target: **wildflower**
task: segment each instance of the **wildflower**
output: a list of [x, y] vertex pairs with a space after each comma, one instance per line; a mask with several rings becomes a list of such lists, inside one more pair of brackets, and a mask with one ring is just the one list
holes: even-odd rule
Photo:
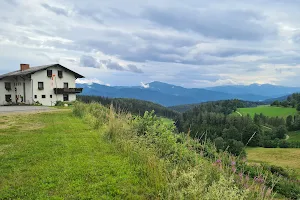
[[246, 181], [249, 181], [249, 175], [246, 175]]
[[242, 180], [243, 178], [243, 173], [241, 171], [239, 174], [240, 179]]
[[235, 160], [234, 162], [233, 160], [231, 163], [232, 166], [235, 166], [236, 164]]
[[219, 158], [216, 162], [216, 163], [220, 164], [222, 162]]

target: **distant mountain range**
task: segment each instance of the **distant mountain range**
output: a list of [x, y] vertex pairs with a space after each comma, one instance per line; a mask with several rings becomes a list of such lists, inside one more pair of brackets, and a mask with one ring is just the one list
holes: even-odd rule
[[84, 88], [83, 95], [88, 95], [101, 96], [113, 98], [131, 98], [150, 101], [156, 103], [166, 106], [173, 106], [178, 105], [199, 103], [203, 102], [220, 100], [231, 99], [237, 99], [249, 101], [263, 101], [288, 95], [295, 92], [300, 92], [300, 88], [279, 86], [266, 84], [262, 85], [254, 84], [246, 86], [239, 85], [235, 86], [222, 86], [206, 88], [186, 88], [165, 83], [159, 82], [151, 82], [144, 87], [140, 86], [127, 87], [121, 86], [114, 86], [116, 87], [102, 85], [94, 83], [92, 84], [77, 84], [77, 87], [81, 87]]

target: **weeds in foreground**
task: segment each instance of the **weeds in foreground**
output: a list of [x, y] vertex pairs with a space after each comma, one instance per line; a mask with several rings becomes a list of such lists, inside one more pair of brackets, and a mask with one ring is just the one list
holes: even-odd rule
[[119, 112], [115, 112], [112, 106], [109, 109], [99, 104], [84, 104], [79, 102], [74, 105], [74, 114], [82, 118], [97, 128], [105, 129], [104, 137], [109, 141], [115, 144], [119, 148], [120, 152], [128, 157], [133, 165], [140, 166], [140, 175], [147, 179], [147, 184], [155, 189], [148, 198], [174, 199], [268, 199], [272, 199], [272, 187], [266, 186], [263, 175], [257, 179], [253, 179], [246, 175], [240, 170], [243, 165], [241, 160], [238, 160], [227, 153], [218, 153], [214, 146], [208, 140], [203, 144], [191, 139], [188, 135], [182, 134], [176, 134], [175, 126], [164, 122], [155, 116], [153, 112], [147, 112], [142, 116], [132, 116], [129, 114]]

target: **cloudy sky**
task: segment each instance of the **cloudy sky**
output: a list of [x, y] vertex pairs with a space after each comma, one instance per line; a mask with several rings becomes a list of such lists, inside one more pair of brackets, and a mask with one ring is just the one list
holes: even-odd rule
[[300, 86], [300, 0], [254, 0], [250, 1], [216, 0], [153, 0], [149, 1], [133, 0], [26, 0], [0, 0], [0, 74], [18, 69], [20, 63], [28, 63], [32, 66], [54, 63], [58, 63], [77, 71], [87, 77], [87, 81], [113, 85], [138, 85], [153, 81], [160, 81], [187, 87], [203, 87], [234, 84], [268, 83], [292, 86]]

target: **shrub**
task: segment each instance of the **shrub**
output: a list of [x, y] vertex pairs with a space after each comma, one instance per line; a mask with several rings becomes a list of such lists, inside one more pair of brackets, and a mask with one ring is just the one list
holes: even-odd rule
[[55, 106], [64, 106], [64, 103], [61, 101], [56, 101]]
[[73, 109], [73, 114], [78, 117], [83, 118], [83, 117], [86, 113], [86, 111], [87, 105], [83, 103], [79, 102], [76, 102]]
[[284, 140], [280, 140], [279, 144], [278, 144], [280, 148], [288, 148], [289, 147], [289, 143], [288, 142]]
[[272, 140], [265, 140], [263, 143], [263, 147], [268, 148], [277, 148], [278, 145], [276, 141]]

